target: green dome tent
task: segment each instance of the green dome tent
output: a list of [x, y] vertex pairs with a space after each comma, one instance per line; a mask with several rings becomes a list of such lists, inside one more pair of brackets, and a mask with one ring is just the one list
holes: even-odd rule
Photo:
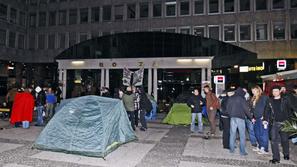
[[121, 100], [95, 96], [85, 96], [67, 100], [64, 102], [55, 115], [47, 125], [36, 140], [33, 147], [38, 149], [63, 152], [96, 157], [104, 157], [120, 145], [136, 139], [137, 138], [131, 126], [125, 109]]

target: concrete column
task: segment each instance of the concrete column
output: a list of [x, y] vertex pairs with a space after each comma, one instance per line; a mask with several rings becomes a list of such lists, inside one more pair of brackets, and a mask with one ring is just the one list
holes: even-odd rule
[[204, 81], [206, 81], [206, 70], [207, 69], [203, 68], [201, 70], [201, 94], [204, 98], [205, 95], [203, 89], [204, 84], [203, 86]]
[[63, 79], [63, 77], [62, 79], [63, 75], [62, 77], [63, 73], [62, 69], [59, 69], [59, 77], [58, 75], [59, 79], [59, 83], [62, 83]]
[[148, 68], [148, 94], [150, 95], [152, 92], [152, 69], [150, 68]]
[[62, 78], [63, 84], [62, 91], [63, 99], [66, 99], [66, 95], [67, 83], [67, 70], [65, 69], [63, 69], [62, 74]]
[[109, 78], [110, 80], [109, 75], [109, 69], [106, 69], [105, 72], [106, 73], [105, 76], [105, 87], [108, 87], [109, 89]]
[[207, 81], [210, 81], [210, 88], [211, 86], [212, 81], [211, 72], [211, 68], [207, 68]]
[[153, 75], [153, 91], [155, 100], [157, 101], [158, 97], [158, 93], [157, 90], [158, 92], [157, 88], [158, 84], [157, 75], [157, 68], [154, 68], [153, 71], [154, 72]]
[[105, 69], [101, 69], [101, 77], [100, 84], [100, 88], [104, 87], [105, 83]]

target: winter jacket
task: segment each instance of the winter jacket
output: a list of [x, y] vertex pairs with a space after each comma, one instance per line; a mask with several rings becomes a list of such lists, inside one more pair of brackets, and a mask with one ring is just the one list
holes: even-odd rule
[[229, 116], [229, 115], [227, 111], [227, 104], [229, 97], [228, 96], [224, 96], [223, 98], [222, 96], [221, 105], [221, 114], [224, 116]]
[[[195, 96], [197, 95], [192, 95], [189, 99], [187, 103], [187, 104], [191, 109], [193, 114], [194, 113], [201, 113], [202, 111], [202, 106], [205, 105], [205, 99], [203, 99], [201, 95]], [[191, 105], [194, 105], [194, 108], [191, 107]]]
[[251, 101], [251, 111], [253, 115], [253, 116], [255, 119], [259, 119], [263, 117], [265, 109], [267, 103], [269, 98], [267, 96], [263, 95], [262, 95], [256, 103], [254, 107]]
[[147, 110], [145, 111], [150, 112], [152, 109], [152, 104], [150, 100], [148, 98], [146, 94], [147, 93], [142, 93], [138, 94], [140, 95], [140, 100], [139, 105], [140, 103], [140, 109], [143, 110]]
[[46, 95], [44, 91], [42, 90], [38, 93], [37, 94], [35, 100], [35, 105], [38, 106], [44, 106], [46, 103]]
[[230, 97], [229, 97], [226, 105], [226, 109], [227, 113], [231, 118], [234, 117], [244, 119], [247, 117], [251, 120], [252, 118], [252, 116], [250, 112], [249, 113], [249, 109], [247, 101], [246, 102], [245, 98], [242, 98], [242, 96], [235, 93], [236, 94]]
[[[282, 122], [288, 120], [292, 117], [293, 113], [292, 111], [293, 109], [293, 105], [291, 104], [289, 99], [288, 96], [282, 96], [280, 100], [281, 100], [281, 104], [280, 109], [282, 111], [275, 111], [275, 109], [273, 107], [273, 97], [269, 99], [269, 100], [265, 108], [264, 116], [263, 120], [270, 122], [272, 125], [274, 121], [278, 122]], [[276, 115], [275, 112], [281, 112], [282, 118], [276, 118], [275, 115]]]
[[125, 93], [122, 98], [124, 106], [125, 106], [126, 111], [130, 111], [131, 112], [135, 110], [134, 101], [136, 99], [136, 95], [133, 93]]
[[212, 106], [214, 111], [215, 111], [220, 108], [220, 105], [219, 100], [213, 92], [210, 92], [206, 94], [206, 102], [207, 110], [210, 111], [210, 109]]

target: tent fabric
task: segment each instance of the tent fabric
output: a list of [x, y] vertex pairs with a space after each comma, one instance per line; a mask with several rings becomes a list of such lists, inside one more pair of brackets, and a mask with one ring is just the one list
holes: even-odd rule
[[34, 143], [33, 147], [38, 149], [62, 152], [97, 157], [104, 157], [109, 153], [116, 149], [120, 145], [136, 139], [137, 138], [131, 126], [125, 109], [121, 100], [96, 96], [85, 96], [63, 101], [58, 111], [54, 116], [41, 133]]
[[191, 124], [191, 109], [186, 105], [188, 104], [182, 103], [174, 103], [170, 110], [170, 111], [162, 122], [163, 123], [175, 125], [187, 125]]
[[21, 92], [23, 93], [16, 93], [12, 109], [11, 118], [10, 123], [13, 124], [17, 122], [27, 121], [32, 122], [32, 119], [34, 107], [34, 98], [31, 94], [26, 92]]

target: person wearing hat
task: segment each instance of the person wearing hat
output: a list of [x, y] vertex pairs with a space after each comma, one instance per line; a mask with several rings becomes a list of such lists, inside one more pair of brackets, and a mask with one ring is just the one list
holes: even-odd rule
[[35, 103], [37, 114], [37, 124], [36, 122], [35, 126], [43, 126], [44, 124], [43, 117], [43, 113], [45, 108], [46, 102], [46, 95], [45, 93], [40, 86], [37, 86], [35, 89], [36, 94], [35, 95]]
[[271, 140], [272, 158], [269, 162], [273, 164], [280, 163], [280, 157], [279, 144], [281, 144], [284, 157], [283, 156], [284, 160], [289, 160], [289, 137], [288, 133], [282, 131], [281, 128], [283, 123], [288, 120], [292, 115], [292, 106], [289, 99], [288, 100], [288, 96], [282, 96], [281, 93], [281, 87], [279, 86], [274, 86], [272, 89], [272, 93], [273, 97], [269, 99], [269, 101], [264, 113], [263, 124], [264, 125], [270, 124], [271, 128]]

